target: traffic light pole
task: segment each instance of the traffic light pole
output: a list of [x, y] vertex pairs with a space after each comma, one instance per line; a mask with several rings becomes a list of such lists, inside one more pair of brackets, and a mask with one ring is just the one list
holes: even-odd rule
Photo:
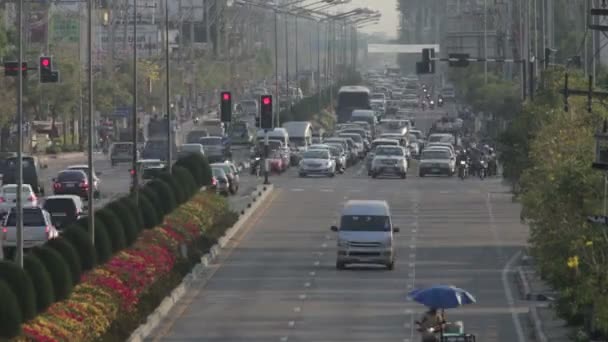
[[266, 185], [270, 184], [269, 179], [269, 171], [270, 167], [268, 157], [269, 159], [269, 133], [267, 128], [263, 131], [265, 132], [264, 143], [264, 184]]
[[172, 122], [171, 118], [170, 95], [170, 62], [169, 39], [169, 16], [168, 14], [169, 8], [168, 4], [169, 0], [165, 0], [165, 60], [166, 76], [165, 97], [167, 116], [167, 127], [168, 131], [167, 135], [168, 141], [168, 147], [167, 158], [168, 160], [167, 169], [170, 174], [172, 170], [172, 152], [173, 154], [172, 147], [173, 147], [172, 140]]
[[93, 182], [94, 178], [93, 159], [93, 148], [94, 140], [93, 127], [94, 123], [93, 110], [93, 80], [92, 45], [93, 35], [92, 31], [93, 25], [92, 26], [94, 0], [88, 0], [88, 14], [87, 23], [88, 29], [87, 33], [88, 37], [87, 41], [88, 69], [88, 127], [88, 144], [87, 148], [88, 152], [88, 176], [89, 180], [88, 197], [88, 225], [92, 243], [95, 244], [94, 206], [94, 192]]
[[[132, 125], [132, 138], [133, 142], [132, 151], [132, 168], [134, 171], [132, 175], [132, 190], [136, 203], [138, 200], [137, 195], [139, 171], [137, 167], [137, 128], [137, 105], [138, 101], [137, 94], [137, 41], [137, 0], [133, 0], [133, 28], [134, 32], [133, 37], [134, 37], [133, 48], [133, 102]], [[171, 142], [168, 142], [168, 149], [172, 148]]]
[[18, 126], [18, 151], [16, 173], [17, 171], [16, 216], [17, 221], [16, 232], [16, 261], [19, 266], [23, 268], [23, 194], [21, 190], [23, 186], [23, 108], [22, 104], [23, 88], [23, 68], [21, 67], [23, 62], [23, 44], [22, 40], [23, 22], [23, 0], [19, 0], [17, 17], [18, 35], [18, 64], [19, 68], [18, 75], [17, 100]]

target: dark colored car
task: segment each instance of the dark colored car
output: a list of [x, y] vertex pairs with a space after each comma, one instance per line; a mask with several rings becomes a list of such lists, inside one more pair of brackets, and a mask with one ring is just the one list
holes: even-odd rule
[[[23, 184], [29, 184], [37, 195], [44, 196], [44, 186], [40, 180], [41, 169], [47, 167], [46, 165], [42, 165], [36, 157], [28, 156], [23, 156], [22, 160], [23, 170]], [[3, 184], [17, 184], [17, 169], [18, 159], [15, 157], [10, 157], [5, 160], [3, 179]]]
[[53, 225], [59, 230], [77, 221], [83, 214], [83, 204], [80, 197], [72, 195], [57, 195], [53, 196], [49, 196], [44, 200], [43, 209], [50, 213]]
[[[53, 179], [53, 189], [55, 195], [76, 195], [86, 199], [88, 196], [88, 190], [90, 183], [85, 172], [80, 170], [64, 170], [59, 173], [57, 177]], [[98, 196], [98, 190], [94, 188], [95, 195]]]

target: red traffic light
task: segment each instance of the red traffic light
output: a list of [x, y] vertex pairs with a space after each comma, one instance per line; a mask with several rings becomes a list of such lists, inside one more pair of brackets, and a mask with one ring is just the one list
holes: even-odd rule
[[41, 58], [40, 62], [41, 66], [47, 68], [49, 67], [51, 63], [49, 58]]
[[222, 95], [222, 99], [225, 101], [229, 101], [231, 98], [231, 94], [227, 92], [224, 92]]
[[263, 97], [262, 102], [265, 105], [270, 105], [271, 103], [271, 98], [269, 97]]
[[135, 175], [135, 170], [134, 169], [130, 169], [129, 171], [132, 176]]

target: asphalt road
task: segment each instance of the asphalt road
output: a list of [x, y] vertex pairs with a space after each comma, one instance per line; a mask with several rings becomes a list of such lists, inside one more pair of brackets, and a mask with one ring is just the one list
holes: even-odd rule
[[[270, 179], [278, 189], [250, 220], [229, 250], [212, 266], [209, 280], [200, 290], [188, 294], [185, 300], [172, 311], [149, 341], [253, 341], [352, 342], [409, 341], [420, 340], [413, 325], [425, 308], [406, 299], [409, 289], [435, 284], [449, 284], [467, 289], [477, 297], [478, 304], [446, 312], [449, 321], [463, 321], [467, 332], [475, 334], [478, 341], [522, 342], [527, 340], [522, 334], [520, 318], [528, 307], [513, 300], [514, 289], [510, 287], [510, 262], [526, 243], [527, 231], [519, 222], [519, 209], [496, 177], [485, 180], [431, 177], [418, 178], [414, 168], [407, 179], [373, 179], [366, 177], [361, 164], [334, 178], [298, 178], [294, 169]], [[372, 267], [351, 268], [339, 272], [335, 267], [335, 235], [328, 228], [338, 220], [338, 214], [344, 202], [350, 199], [383, 199], [391, 205], [394, 223], [402, 230], [396, 237], [397, 255], [395, 271]], [[428, 113], [420, 113], [417, 125], [430, 127], [433, 116]]]

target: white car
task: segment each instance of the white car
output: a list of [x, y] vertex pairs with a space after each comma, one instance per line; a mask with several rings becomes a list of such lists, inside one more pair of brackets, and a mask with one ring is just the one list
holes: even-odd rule
[[299, 176], [302, 177], [313, 174], [318, 174], [325, 175], [329, 177], [334, 177], [336, 173], [336, 164], [334, 159], [331, 155], [329, 150], [315, 149], [317, 150], [309, 150], [303, 153], [299, 168]]
[[451, 154], [449, 148], [442, 148], [437, 147], [429, 149], [424, 149], [421, 154], [418, 166], [419, 172], [419, 176], [422, 177], [429, 174], [438, 175], [446, 175], [451, 177], [455, 172], [455, 158]]
[[[0, 196], [0, 213], [8, 213], [10, 209], [16, 207], [17, 203], [17, 184], [8, 184], [2, 186]], [[37, 207], [39, 204], [39, 200], [32, 188], [29, 184], [22, 184], [22, 195], [23, 207], [26, 208]]]
[[371, 178], [376, 178], [381, 175], [388, 174], [397, 175], [404, 179], [407, 177], [408, 164], [406, 156], [406, 149], [400, 146], [378, 146], [375, 151], [375, 155], [372, 161], [370, 172]]

